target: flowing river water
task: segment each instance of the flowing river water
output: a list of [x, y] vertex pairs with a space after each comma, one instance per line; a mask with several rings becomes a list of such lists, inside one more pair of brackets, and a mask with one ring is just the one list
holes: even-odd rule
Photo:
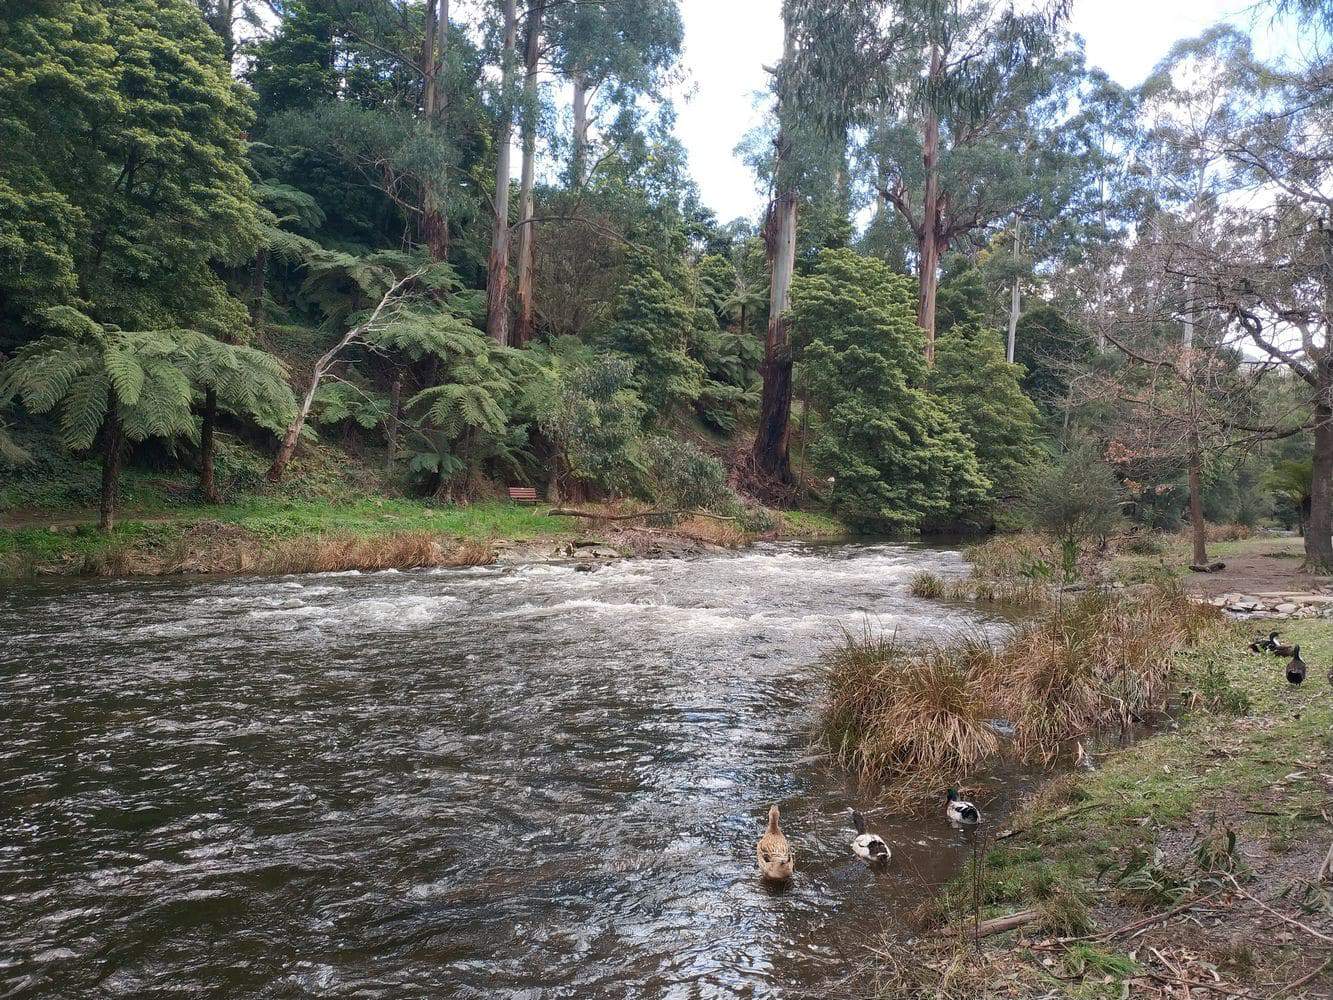
[[[936, 810], [925, 820], [891, 816], [808, 746], [822, 686], [818, 656], [844, 629], [893, 628], [908, 636], [988, 623], [982, 614], [914, 599], [907, 588], [915, 572], [962, 573], [957, 553], [923, 546], [775, 544], [724, 557], [609, 563], [588, 574], [568, 565], [254, 579], [21, 584], [0, 589], [0, 997], [42, 996], [595, 998], [822, 997], [847, 974], [847, 961], [958, 869], [969, 847]], [[798, 856], [798, 876], [785, 892], [768, 891], [756, 877], [753, 847], [771, 802], [779, 802]], [[871, 873], [849, 853], [848, 806], [861, 805], [895, 852], [887, 873]]]

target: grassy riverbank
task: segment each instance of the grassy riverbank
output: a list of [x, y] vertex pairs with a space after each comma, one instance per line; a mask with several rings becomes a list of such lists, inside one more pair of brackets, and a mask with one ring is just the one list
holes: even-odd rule
[[[1067, 997], [1327, 997], [1333, 989], [1333, 912], [1328, 881], [1320, 882], [1320, 867], [1333, 841], [1328, 802], [1333, 785], [1333, 701], [1326, 672], [1333, 659], [1333, 624], [1301, 621], [1288, 629], [1313, 669], [1303, 689], [1290, 690], [1279, 659], [1247, 655], [1245, 631], [1228, 628], [1200, 647], [1175, 654], [1182, 714], [1170, 729], [1126, 748], [1094, 755], [1095, 769], [1052, 780], [1011, 819], [1009, 833], [987, 828], [980, 836], [984, 858], [917, 915], [921, 935], [907, 953], [897, 944], [865, 972], [884, 1000]], [[984, 939], [978, 953], [970, 937], [971, 921], [1016, 913], [1030, 916], [1020, 929]], [[944, 923], [959, 930], [933, 937], [930, 930]]]
[[[625, 548], [627, 530], [610, 523], [550, 515], [548, 506], [491, 502], [462, 506], [441, 506], [413, 500], [367, 497], [332, 500], [250, 497], [235, 503], [215, 506], [185, 505], [127, 512], [114, 532], [99, 532], [92, 512], [26, 510], [13, 526], [0, 528], [0, 577], [56, 574], [107, 576], [181, 573], [273, 573], [469, 564], [492, 561], [499, 549], [517, 543], [550, 542], [552, 548], [574, 537], [601, 540]], [[846, 534], [842, 525], [820, 514], [779, 514], [771, 537], [838, 537]], [[757, 537], [699, 519], [669, 529], [683, 543], [740, 545]]]

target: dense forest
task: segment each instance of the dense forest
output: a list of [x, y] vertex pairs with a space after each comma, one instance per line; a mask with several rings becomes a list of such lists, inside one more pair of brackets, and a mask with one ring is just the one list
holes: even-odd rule
[[828, 505], [851, 524], [889, 532], [1006, 523], [1031, 493], [1068, 502], [1049, 517], [1095, 517], [1100, 503], [1154, 528], [1195, 525], [1195, 562], [1207, 561], [1205, 521], [1299, 525], [1311, 564], [1333, 567], [1333, 351], [1333, 144], [1328, 11], [1315, 2], [1261, 4], [1254, 24], [1296, 24], [1308, 44], [1270, 60], [1232, 23], [1178, 44], [1141, 85], [1127, 90], [1087, 63], [1064, 2], [1018, 9], [988, 0], [783, 0], [784, 55], [773, 67], [764, 127], [736, 140], [769, 198], [763, 218], [723, 221], [703, 205], [673, 125], [684, 35], [678, 0], [475, 0], [34, 0], [4, 5], [0, 42], [0, 456], [10, 484], [59, 476], [72, 460], [100, 463], [102, 524], [113, 524], [122, 470], [137, 466], [194, 470], [204, 502], [282, 481], [304, 450], [327, 441], [377, 470], [379, 491], [465, 502], [531, 483], [555, 501], [630, 497], [762, 523], [767, 506]]

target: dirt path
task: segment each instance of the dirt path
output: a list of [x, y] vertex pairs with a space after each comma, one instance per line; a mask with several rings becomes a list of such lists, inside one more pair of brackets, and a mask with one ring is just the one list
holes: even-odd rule
[[1185, 584], [1191, 592], [1210, 597], [1231, 593], [1238, 593], [1250, 595], [1277, 592], [1312, 593], [1333, 583], [1333, 578], [1311, 574], [1302, 570], [1303, 554], [1300, 539], [1281, 537], [1249, 539], [1236, 554], [1220, 556], [1227, 568], [1215, 574], [1189, 573]]

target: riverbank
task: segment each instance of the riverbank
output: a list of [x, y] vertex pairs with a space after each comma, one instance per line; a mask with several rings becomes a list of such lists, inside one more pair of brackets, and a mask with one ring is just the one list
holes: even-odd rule
[[[55, 575], [144, 576], [180, 574], [258, 574], [482, 564], [504, 559], [528, 561], [556, 558], [685, 555], [715, 547], [736, 547], [763, 538], [838, 538], [847, 530], [829, 516], [808, 512], [775, 512], [771, 530], [745, 533], [730, 522], [698, 517], [667, 525], [553, 516], [549, 506], [503, 503], [445, 506], [404, 499], [369, 498], [329, 501], [282, 498], [253, 498], [233, 504], [128, 511], [113, 532], [99, 532], [92, 512], [30, 510], [6, 513], [0, 527], [0, 577]], [[623, 514], [625, 508], [588, 505], [580, 509]]]
[[[1325, 863], [1333, 840], [1329, 803], [1333, 787], [1333, 703], [1327, 673], [1333, 661], [1333, 623], [1292, 622], [1287, 633], [1312, 667], [1301, 689], [1289, 688], [1280, 659], [1247, 655], [1248, 631], [1233, 625], [1198, 647], [1176, 652], [1175, 716], [1168, 729], [1125, 748], [1094, 752], [1075, 774], [1048, 781], [1001, 830], [982, 827], [981, 860], [919, 913], [910, 946], [898, 935], [864, 971], [876, 997], [895, 1000], [912, 998], [1161, 997], [1328, 997], [1333, 987], [1333, 884]], [[973, 942], [976, 922], [1014, 916], [1020, 927]]]

